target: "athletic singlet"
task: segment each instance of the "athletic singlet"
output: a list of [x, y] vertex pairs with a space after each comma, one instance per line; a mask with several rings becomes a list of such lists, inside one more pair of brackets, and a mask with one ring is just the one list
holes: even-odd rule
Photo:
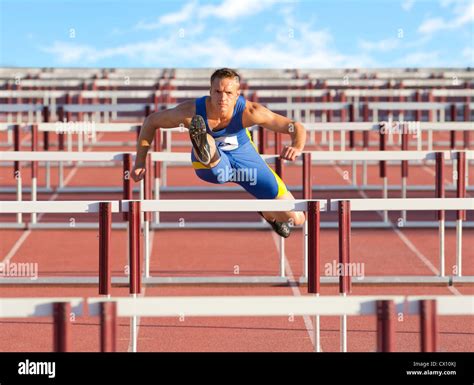
[[206, 98], [209, 96], [204, 96], [195, 100], [196, 115], [202, 116], [206, 124], [206, 130], [214, 139], [217, 145], [221, 151], [231, 151], [236, 149], [246, 143], [250, 142], [250, 133], [242, 124], [242, 115], [246, 105], [246, 101], [244, 97], [240, 95], [237, 100], [231, 120], [228, 126], [218, 130], [219, 131], [213, 131], [209, 128], [207, 119], [206, 108]]

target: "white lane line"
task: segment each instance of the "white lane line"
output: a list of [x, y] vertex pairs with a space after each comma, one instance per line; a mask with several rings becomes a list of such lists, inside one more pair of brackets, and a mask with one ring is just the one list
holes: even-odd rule
[[[24, 232], [21, 236], [15, 243], [7, 254], [2, 261], [2, 263], [6, 263], [12, 259], [15, 254], [23, 244], [30, 235], [33, 230], [29, 229]], [[70, 172], [67, 176], [64, 181], [64, 187], [69, 183], [73, 176], [77, 173], [78, 169], [77, 164]], [[47, 201], [53, 201], [58, 197], [59, 193], [54, 193]], [[38, 223], [42, 217], [43, 217], [45, 213], [40, 213], [37, 219]], [[98, 134], [98, 141], [103, 134], [103, 133]], [[90, 147], [85, 151], [88, 152], [94, 148]]]
[[[435, 176], [436, 176], [436, 173], [430, 168], [425, 165], [421, 168], [424, 170], [430, 174], [430, 175]], [[445, 178], [444, 181], [445, 184], [449, 186], [452, 185], [452, 181], [447, 178]], [[467, 190], [466, 192], [466, 197], [470, 197], [471, 196], [469, 192]], [[466, 184], [467, 186], [467, 183]]]
[[18, 239], [10, 250], [6, 255], [2, 261], [2, 265], [8, 263], [18, 250], [30, 234], [32, 230], [28, 230], [25, 232], [23, 232], [19, 239]]
[[[313, 348], [315, 347], [314, 332], [313, 324], [309, 316], [305, 315], [303, 318], [305, 326], [310, 338]], [[288, 277], [290, 281], [294, 281], [295, 279], [289, 262], [287, 258], [285, 253], [284, 257], [285, 261], [286, 276]], [[272, 231], [272, 238], [276, 247], [278, 251], [280, 242], [279, 237], [276, 233]], [[301, 292], [298, 286], [294, 285], [291, 285], [291, 289], [294, 296], [302, 296]]]

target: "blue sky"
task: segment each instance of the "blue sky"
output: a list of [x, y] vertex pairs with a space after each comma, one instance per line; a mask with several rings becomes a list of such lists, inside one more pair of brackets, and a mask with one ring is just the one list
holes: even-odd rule
[[126, 1], [122, 0], [0, 0], [0, 66], [45, 67], [212, 67], [226, 66], [244, 68], [425, 67], [474, 67], [474, 2], [462, 0], [314, 0], [217, 0], [213, 1], [195, 0], [164, 1], [154, 0]]

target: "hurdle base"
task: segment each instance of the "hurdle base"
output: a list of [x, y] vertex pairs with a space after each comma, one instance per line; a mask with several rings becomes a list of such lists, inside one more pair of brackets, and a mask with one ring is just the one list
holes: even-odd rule
[[[165, 285], [201, 285], [205, 284], [220, 285], [244, 284], [251, 285], [289, 285], [289, 279], [285, 277], [273, 276], [204, 276], [182, 277], [156, 277], [142, 278], [142, 283], [144, 286]], [[0, 286], [17, 285], [76, 285], [83, 286], [98, 285], [99, 281], [98, 277], [81, 277], [38, 277], [37, 279], [25, 278], [0, 278]], [[129, 277], [123, 277], [112, 277], [111, 282], [114, 286], [129, 286]]]
[[[161, 222], [158, 224], [151, 222], [150, 227], [151, 230], [167, 229], [193, 230], [200, 229], [212, 229], [257, 230], [269, 230], [270, 226], [266, 223], [260, 222], [186, 222], [185, 227], [177, 222]], [[66, 229], [91, 230], [98, 229], [98, 223], [94, 222], [85, 222], [75, 223], [73, 227], [69, 222], [43, 222], [34, 224], [30, 223], [0, 222], [0, 229], [28, 229], [32, 230], [37, 229], [53, 230]], [[398, 227], [393, 223], [389, 222], [371, 221], [353, 221], [350, 228], [369, 229], [388, 229], [395, 227], [402, 229], [405, 228], [439, 228], [439, 221], [407, 221], [404, 226]], [[338, 229], [338, 222], [321, 222], [320, 227], [323, 229]], [[123, 230], [127, 228], [127, 223], [114, 222], [111, 228]], [[474, 228], [474, 221], [467, 221], [463, 223], [463, 229]], [[456, 227], [456, 221], [450, 221], [445, 223], [445, 228], [451, 229]], [[293, 230], [299, 230], [302, 226], [295, 226]]]
[[[156, 277], [142, 278], [142, 282], [143, 286], [165, 285], [258, 285], [287, 286], [295, 283], [303, 286], [307, 286], [307, 277], [300, 277], [298, 282], [290, 281], [287, 277], [273, 276], [206, 276], [172, 277], [166, 276], [160, 277]], [[356, 278], [352, 278], [352, 284], [357, 286], [378, 285], [433, 285], [448, 286], [465, 284], [470, 285], [474, 284], [474, 276], [446, 276], [442, 277], [436, 276], [372, 276], [360, 279]], [[98, 285], [99, 281], [98, 277], [90, 276], [91, 277], [70, 276], [72, 277], [39, 277], [36, 279], [11, 277], [13, 278], [0, 278], [0, 286], [35, 285], [66, 285], [87, 286]], [[122, 277], [113, 277], [111, 281], [114, 286], [128, 287], [129, 283], [129, 277], [124, 276]], [[321, 285], [339, 285], [339, 277], [321, 277]]]
[[[43, 187], [37, 187], [37, 193], [61, 193], [65, 194], [70, 193], [122, 193], [123, 188], [110, 186], [77, 186], [73, 187], [59, 187], [54, 189]], [[159, 189], [161, 193], [173, 193], [194, 192], [198, 193], [215, 192], [244, 192], [240, 187], [231, 187], [215, 186], [211, 187], [201, 186], [163, 186]], [[313, 191], [356, 191], [360, 190], [369, 191], [381, 191], [383, 186], [379, 185], [327, 185], [325, 186], [313, 186]], [[433, 186], [426, 185], [412, 186], [407, 186], [407, 191], [417, 191], [421, 192], [436, 191]], [[16, 193], [16, 187], [1, 187], [0, 193]], [[289, 190], [295, 192], [302, 192], [302, 186], [288, 186]], [[388, 191], [401, 191], [401, 186], [397, 185], [392, 185], [388, 187]], [[446, 186], [445, 191], [451, 192], [457, 189], [451, 186]], [[31, 187], [23, 187], [23, 192], [27, 193], [31, 193]], [[474, 191], [474, 186], [467, 186], [466, 191], [470, 192]], [[136, 193], [139, 193], [139, 188], [136, 187], [132, 190]]]

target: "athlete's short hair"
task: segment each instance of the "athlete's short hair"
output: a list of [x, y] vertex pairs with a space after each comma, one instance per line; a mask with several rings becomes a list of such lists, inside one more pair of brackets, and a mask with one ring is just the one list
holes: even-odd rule
[[214, 71], [214, 72], [211, 76], [210, 82], [212, 83], [216, 78], [222, 79], [223, 78], [232, 78], [236, 79], [237, 82], [240, 83], [240, 76], [235, 70], [228, 68], [221, 68]]

